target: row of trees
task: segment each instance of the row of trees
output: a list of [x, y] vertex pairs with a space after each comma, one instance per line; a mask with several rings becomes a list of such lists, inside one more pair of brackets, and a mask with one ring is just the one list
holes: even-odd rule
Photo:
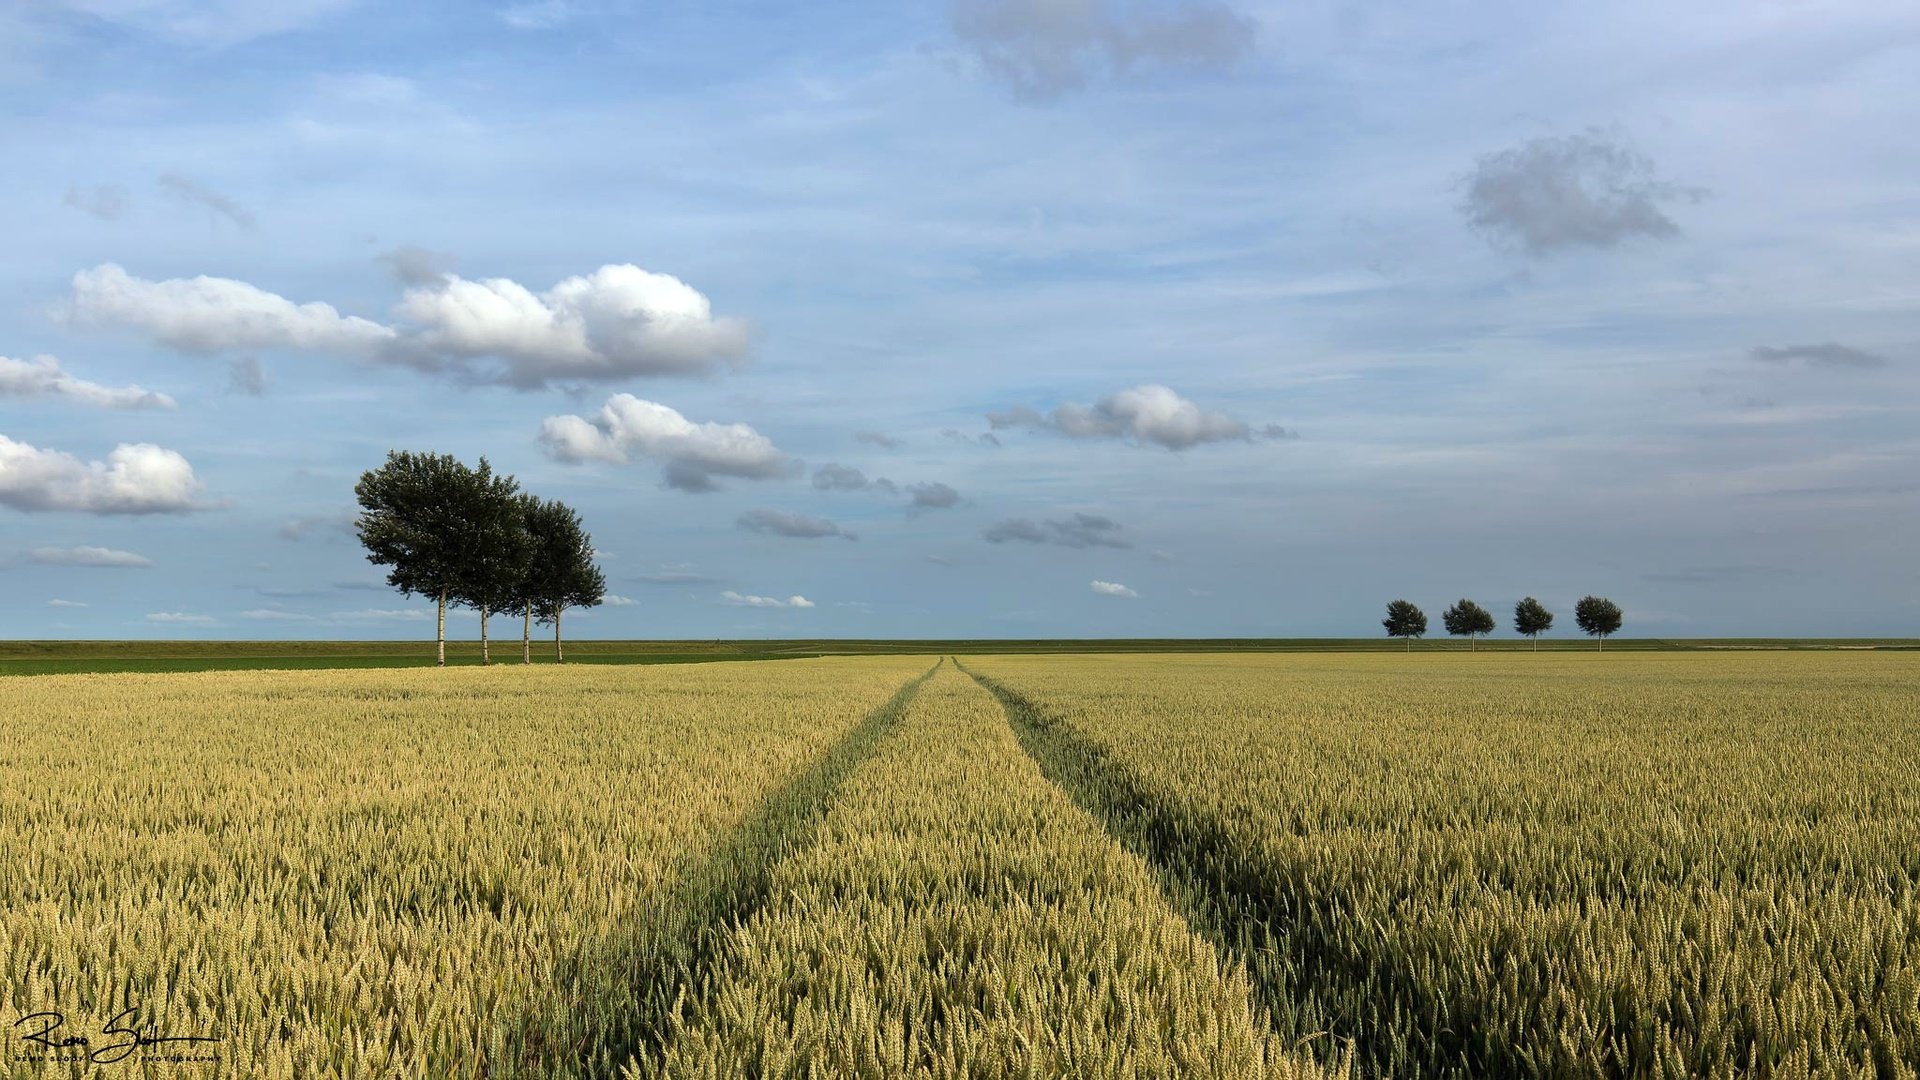
[[[1581, 631], [1598, 639], [1603, 651], [1605, 638], [1620, 630], [1623, 623], [1622, 610], [1610, 600], [1588, 595], [1575, 604], [1575, 621]], [[1449, 634], [1469, 637], [1471, 650], [1477, 648], [1477, 636], [1494, 632], [1496, 625], [1493, 614], [1471, 600], [1462, 598], [1442, 614], [1443, 625]], [[1426, 614], [1411, 602], [1402, 599], [1389, 602], [1383, 624], [1389, 637], [1405, 638], [1410, 651], [1412, 639], [1424, 636], [1428, 626]], [[1555, 615], [1530, 595], [1515, 604], [1513, 619], [1514, 632], [1532, 639], [1536, 651], [1538, 635], [1551, 628]]]
[[356, 527], [370, 563], [389, 567], [388, 583], [406, 595], [420, 594], [437, 600], [438, 663], [445, 666], [446, 610], [449, 603], [476, 609], [480, 613], [482, 664], [490, 663], [487, 626], [490, 613], [507, 610], [523, 611], [522, 661], [531, 664], [531, 631], [534, 620], [554, 626], [555, 660], [564, 662], [560, 617], [566, 608], [598, 606], [605, 596], [605, 579], [594, 562], [591, 540], [575, 511], [563, 503], [522, 492], [513, 476], [495, 474], [485, 457], [472, 469], [450, 455], [393, 451], [381, 468], [364, 472], [355, 489], [361, 511]]

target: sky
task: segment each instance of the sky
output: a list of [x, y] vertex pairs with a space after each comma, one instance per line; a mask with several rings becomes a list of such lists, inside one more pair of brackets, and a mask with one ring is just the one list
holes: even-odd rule
[[746, 0], [383, 4], [350, 0], [11, 0], [0, 17], [0, 636], [20, 638], [430, 638], [431, 606], [389, 589], [353, 539], [354, 481], [396, 448], [479, 458], [582, 513], [609, 583], [608, 604], [567, 620], [578, 637], [1371, 636], [1397, 596], [1439, 611], [1466, 596], [1502, 615], [1530, 594], [1561, 616], [1550, 636], [1573, 636], [1572, 602], [1597, 593], [1622, 606], [1627, 636], [1920, 635], [1920, 7], [1904, 0], [1622, 0], [1604, 5], [1376, 0], [962, 0], [772, 4]]

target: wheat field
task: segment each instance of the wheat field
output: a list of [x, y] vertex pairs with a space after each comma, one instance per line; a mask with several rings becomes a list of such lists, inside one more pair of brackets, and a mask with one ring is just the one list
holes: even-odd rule
[[[821, 658], [749, 664], [44, 676], [9, 679], [0, 706], [0, 975], [8, 1075], [719, 1077], [1204, 1076], [1915, 1076], [1920, 1059], [1920, 655], [1901, 653], [1726, 654], [1142, 655]], [[104, 1023], [130, 1005], [148, 1032], [215, 1040], [108, 1052]], [[23, 1038], [19, 1019], [52, 1010], [91, 1044], [55, 1050]]]

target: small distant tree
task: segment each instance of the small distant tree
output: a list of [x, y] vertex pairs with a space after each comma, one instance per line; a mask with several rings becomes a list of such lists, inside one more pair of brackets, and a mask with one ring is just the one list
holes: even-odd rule
[[464, 525], [464, 498], [474, 481], [473, 472], [451, 455], [390, 451], [385, 465], [364, 473], [354, 488], [361, 511], [355, 526], [370, 563], [390, 567], [387, 582], [408, 597], [418, 594], [434, 598], [437, 606], [437, 662], [445, 666], [446, 605], [460, 586], [463, 568], [479, 555], [476, 539]]
[[481, 663], [490, 664], [488, 620], [491, 613], [511, 605], [522, 593], [522, 582], [529, 564], [531, 545], [517, 482], [511, 475], [495, 475], [485, 457], [457, 495], [463, 530], [473, 553], [460, 566], [451, 595], [459, 602], [477, 610], [480, 616]]
[[1623, 623], [1623, 615], [1620, 608], [1610, 600], [1589, 595], [1577, 602], [1575, 609], [1576, 625], [1585, 633], [1598, 639], [1600, 649], [1604, 652], [1604, 642], [1606, 638], [1620, 629]]
[[[574, 509], [558, 501], [537, 501], [528, 504], [525, 518], [532, 545], [524, 596], [529, 624], [535, 617], [543, 624], [552, 624], [555, 634], [556, 662], [563, 663], [562, 615], [568, 607], [597, 607], [605, 597], [605, 577], [595, 563], [592, 542]], [[530, 640], [523, 645], [523, 659], [530, 662]]]
[[1470, 640], [1470, 651], [1476, 650], [1477, 635], [1492, 632], [1495, 628], [1495, 621], [1491, 613], [1469, 599], [1462, 598], [1443, 613], [1443, 624], [1449, 634], [1457, 636], [1468, 636]]
[[1516, 632], [1533, 640], [1533, 649], [1537, 651], [1537, 636], [1551, 628], [1555, 616], [1535, 599], [1529, 596], [1518, 602], [1514, 610], [1514, 628]]
[[1427, 618], [1417, 606], [1401, 598], [1388, 604], [1386, 618], [1381, 622], [1389, 637], [1406, 639], [1409, 653], [1412, 639], [1423, 636], [1427, 629]]

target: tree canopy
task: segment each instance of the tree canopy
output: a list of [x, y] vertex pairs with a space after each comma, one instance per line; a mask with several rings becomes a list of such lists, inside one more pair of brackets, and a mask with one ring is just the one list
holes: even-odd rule
[[1450, 635], [1474, 637], [1479, 634], [1490, 633], [1495, 629], [1495, 620], [1491, 614], [1472, 600], [1463, 598], [1443, 612], [1443, 624]]
[[1403, 599], [1398, 599], [1387, 604], [1387, 615], [1381, 622], [1388, 636], [1407, 639], [1409, 650], [1412, 639], [1423, 636], [1427, 629], [1427, 618], [1417, 606]]
[[1589, 595], [1578, 601], [1575, 607], [1575, 621], [1581, 631], [1600, 640], [1603, 649], [1605, 638], [1617, 632], [1623, 624], [1623, 614], [1620, 608], [1609, 599]]
[[1515, 605], [1513, 626], [1516, 633], [1535, 639], [1537, 644], [1537, 636], [1551, 628], [1554, 618], [1553, 614], [1534, 598], [1530, 596], [1524, 598]]

